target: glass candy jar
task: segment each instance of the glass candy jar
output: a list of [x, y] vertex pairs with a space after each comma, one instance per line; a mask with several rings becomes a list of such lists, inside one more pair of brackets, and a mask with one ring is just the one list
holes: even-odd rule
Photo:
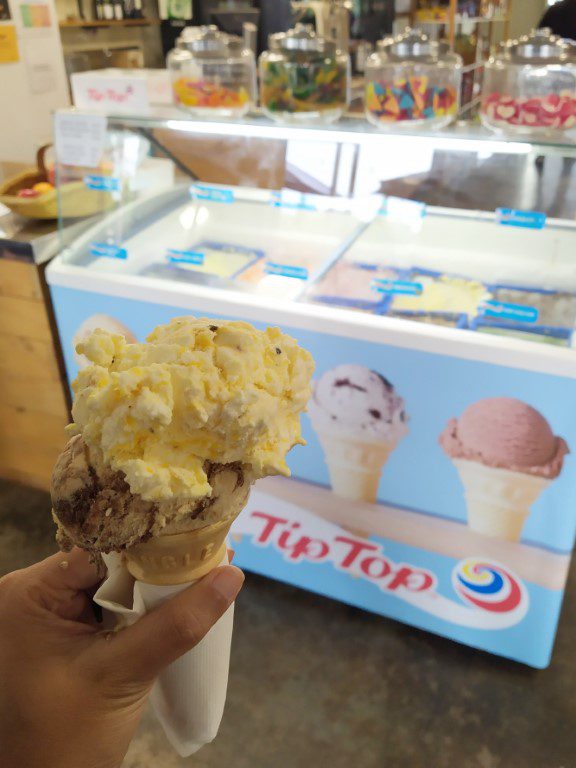
[[447, 44], [431, 40], [422, 32], [408, 28], [402, 34], [379, 41], [377, 51], [369, 56], [366, 63], [365, 110], [367, 119], [378, 127], [395, 129], [402, 128], [438, 128], [449, 124], [458, 112], [461, 81], [462, 58], [450, 51]]
[[241, 117], [247, 112], [254, 100], [256, 87], [256, 66], [253, 52], [243, 46], [241, 38], [220, 32], [215, 25], [196, 27], [186, 27], [176, 42], [176, 47], [168, 54], [167, 63], [171, 76], [174, 99], [179, 106], [198, 116]]
[[299, 24], [295, 28], [285, 33], [272, 34], [269, 39], [269, 49], [262, 54], [259, 61], [261, 105], [268, 116], [279, 121], [316, 122], [331, 122], [338, 119], [347, 108], [349, 97], [350, 63], [348, 54], [338, 50], [334, 42], [316, 35], [310, 26]]
[[498, 52], [486, 63], [480, 115], [483, 123], [492, 130], [518, 134], [531, 134], [559, 135], [576, 125], [576, 48], [572, 43], [552, 35], [548, 29], [540, 29], [516, 41], [510, 41], [500, 46]]

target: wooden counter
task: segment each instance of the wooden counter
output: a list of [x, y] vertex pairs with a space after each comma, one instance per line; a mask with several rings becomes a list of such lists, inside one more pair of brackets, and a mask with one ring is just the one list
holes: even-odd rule
[[64, 428], [70, 419], [62, 377], [63, 371], [53, 338], [50, 302], [43, 278], [43, 266], [35, 263], [34, 242], [37, 236], [45, 249], [50, 226], [43, 222], [34, 230], [35, 225], [11, 216], [1, 216], [0, 221], [0, 478], [15, 480], [44, 489], [48, 489], [53, 465], [66, 440]]

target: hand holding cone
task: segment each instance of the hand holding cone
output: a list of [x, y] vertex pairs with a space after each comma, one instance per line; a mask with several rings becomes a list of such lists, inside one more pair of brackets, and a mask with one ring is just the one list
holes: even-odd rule
[[[127, 569], [135, 579], [134, 600], [150, 610], [184, 586], [201, 578], [226, 560], [225, 540], [231, 525], [246, 504], [254, 480], [272, 474], [289, 474], [285, 454], [301, 441], [300, 416], [309, 399], [313, 360], [294, 340], [273, 327], [260, 332], [247, 323], [182, 317], [155, 330], [144, 344], [128, 344], [124, 337], [97, 329], [76, 347], [92, 364], [82, 369], [73, 386], [75, 395], [71, 430], [74, 434], [55, 466], [52, 483], [53, 512], [60, 547], [68, 551], [75, 543], [98, 560], [103, 553], [121, 552]], [[215, 735], [223, 709], [232, 626], [231, 608], [193, 653], [162, 673], [153, 701], [166, 731], [182, 754], [189, 754]], [[210, 688], [206, 675], [214, 673], [214, 689], [209, 700], [202, 700], [203, 711], [213, 713], [211, 721], [202, 725], [202, 738], [181, 731], [182, 724], [192, 731], [199, 702], [190, 700], [190, 690], [203, 697]]]

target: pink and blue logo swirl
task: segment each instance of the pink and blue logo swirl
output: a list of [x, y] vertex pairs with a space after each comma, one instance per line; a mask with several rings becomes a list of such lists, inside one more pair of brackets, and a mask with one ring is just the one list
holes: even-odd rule
[[520, 580], [501, 565], [481, 559], [473, 558], [467, 558], [459, 563], [453, 571], [453, 586], [462, 599], [468, 603], [487, 612], [498, 614], [504, 614], [516, 610], [526, 599], [524, 586]]

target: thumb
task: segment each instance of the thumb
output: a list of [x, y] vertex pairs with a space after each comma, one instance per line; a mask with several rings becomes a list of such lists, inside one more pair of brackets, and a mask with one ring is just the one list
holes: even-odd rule
[[224, 566], [216, 569], [195, 584], [144, 616], [131, 626], [107, 637], [111, 640], [106, 645], [104, 667], [107, 671], [107, 676], [112, 682], [149, 685], [166, 666], [197, 645], [233, 602], [244, 583], [244, 575], [241, 570], [233, 566]]

